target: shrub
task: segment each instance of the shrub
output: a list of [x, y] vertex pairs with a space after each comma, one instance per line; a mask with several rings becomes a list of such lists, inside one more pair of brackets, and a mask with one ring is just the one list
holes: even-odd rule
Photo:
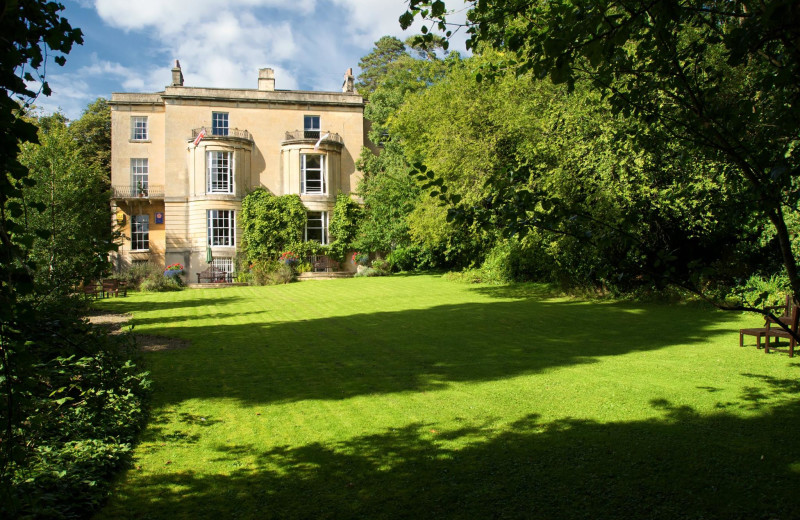
[[16, 455], [8, 468], [12, 494], [0, 493], [0, 518], [87, 518], [105, 499], [114, 476], [128, 461], [132, 445], [146, 415], [145, 402], [150, 383], [146, 373], [139, 371], [130, 358], [134, 344], [131, 336], [109, 336], [101, 331], [93, 330], [65, 306], [56, 314], [47, 313], [37, 330], [29, 332], [25, 352], [10, 354], [17, 359], [1, 370], [10, 370], [25, 392], [18, 394], [13, 416], [0, 404], [0, 418], [10, 423], [12, 436], [1, 440], [12, 443]]
[[167, 276], [162, 273], [154, 273], [145, 278], [140, 285], [140, 290], [147, 292], [161, 292], [178, 291], [183, 289], [184, 284], [180, 276]]
[[391, 273], [391, 265], [388, 261], [383, 259], [377, 258], [371, 262], [371, 267], [376, 270], [383, 274], [387, 275]]
[[785, 296], [791, 293], [791, 289], [788, 278], [785, 274], [777, 274], [766, 277], [759, 275], [753, 275], [734, 289], [731, 294], [733, 296], [755, 306], [782, 305], [785, 303]]
[[289, 283], [294, 280], [295, 274], [292, 268], [275, 260], [257, 261], [253, 262], [250, 272], [252, 276], [252, 283], [256, 285], [273, 285]]
[[379, 270], [371, 267], [365, 267], [361, 269], [354, 274], [354, 277], [369, 277], [384, 276], [388, 274], [388, 273]]
[[130, 290], [138, 290], [143, 280], [152, 275], [156, 275], [163, 274], [163, 269], [160, 265], [150, 262], [145, 263], [137, 263], [123, 268], [118, 272], [112, 275], [111, 278], [126, 282]]

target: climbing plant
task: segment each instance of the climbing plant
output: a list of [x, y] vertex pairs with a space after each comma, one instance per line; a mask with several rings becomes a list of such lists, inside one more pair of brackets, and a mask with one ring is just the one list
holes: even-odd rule
[[283, 251], [290, 248], [294, 244], [302, 242], [304, 229], [306, 222], [306, 210], [297, 194], [291, 195], [275, 196], [265, 189], [257, 189], [246, 196], [242, 202], [241, 222], [243, 230], [243, 244], [248, 260], [252, 262], [258, 260], [274, 259]]

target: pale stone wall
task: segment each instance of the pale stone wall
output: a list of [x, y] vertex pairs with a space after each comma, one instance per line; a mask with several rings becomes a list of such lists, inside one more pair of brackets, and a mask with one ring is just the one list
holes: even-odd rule
[[[271, 71], [261, 69], [259, 85], [265, 89], [221, 89], [185, 87], [178, 84], [166, 87], [164, 92], [148, 94], [116, 93], [112, 95], [112, 186], [131, 186], [130, 162], [132, 158], [147, 158], [149, 165], [149, 185], [164, 185], [164, 194], [141, 201], [117, 197], [113, 203], [127, 217], [119, 256], [123, 263], [142, 258], [165, 264], [180, 262], [187, 268], [187, 281], [195, 281], [195, 273], [206, 269], [207, 210], [235, 210], [237, 227], [235, 248], [213, 248], [214, 257], [233, 257], [240, 244], [240, 221], [241, 199], [251, 190], [262, 186], [277, 195], [300, 193], [300, 156], [305, 153], [325, 155], [327, 175], [327, 194], [300, 196], [310, 211], [332, 211], [337, 192], [353, 193], [361, 177], [354, 164], [366, 140], [362, 98], [355, 93], [313, 92], [272, 90], [275, 84], [267, 81]], [[232, 194], [207, 193], [207, 155], [209, 151], [230, 151], [233, 155], [235, 187]], [[150, 216], [150, 253], [130, 253], [130, 216], [141, 210], [145, 203]], [[313, 140], [286, 141], [286, 132], [303, 130], [305, 115], [320, 116], [320, 131], [338, 134], [345, 143], [323, 142], [316, 151]], [[227, 112], [229, 129], [247, 130], [252, 138], [211, 136], [212, 112]], [[148, 140], [143, 142], [131, 141], [131, 116], [148, 116]], [[192, 130], [206, 127], [209, 136], [194, 147]], [[164, 211], [164, 225], [155, 225], [154, 211]], [[172, 76], [183, 80], [177, 63]]]

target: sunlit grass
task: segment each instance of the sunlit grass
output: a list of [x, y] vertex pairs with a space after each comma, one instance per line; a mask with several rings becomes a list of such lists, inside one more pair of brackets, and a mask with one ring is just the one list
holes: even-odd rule
[[[696, 517], [779, 516], [792, 509], [800, 450], [771, 431], [798, 432], [798, 364], [784, 355], [766, 355], [752, 347], [739, 349], [736, 330], [758, 320], [694, 305], [591, 303], [551, 297], [539, 286], [495, 287], [461, 285], [430, 276], [413, 276], [136, 295], [100, 303], [105, 308], [134, 313], [135, 331], [190, 339], [190, 348], [145, 355], [155, 386], [152, 419], [134, 456], [134, 468], [125, 475], [100, 518], [243, 518], [510, 517], [546, 515], [563, 518], [600, 517]], [[758, 485], [759, 480], [770, 479], [777, 491]]]

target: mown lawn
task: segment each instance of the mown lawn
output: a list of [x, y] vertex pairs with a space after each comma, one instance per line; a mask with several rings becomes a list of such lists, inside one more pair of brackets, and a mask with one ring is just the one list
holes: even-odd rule
[[134, 467], [124, 475], [99, 518], [164, 519], [231, 518], [797, 518], [800, 483], [800, 359], [738, 347], [738, 327], [758, 324], [757, 318], [722, 312], [697, 305], [595, 303], [553, 298], [534, 285], [513, 288], [460, 285], [432, 276], [408, 276], [136, 295], [98, 303], [103, 308], [134, 313], [135, 331], [190, 339], [189, 348], [144, 354], [155, 384], [152, 420], [135, 452]]

